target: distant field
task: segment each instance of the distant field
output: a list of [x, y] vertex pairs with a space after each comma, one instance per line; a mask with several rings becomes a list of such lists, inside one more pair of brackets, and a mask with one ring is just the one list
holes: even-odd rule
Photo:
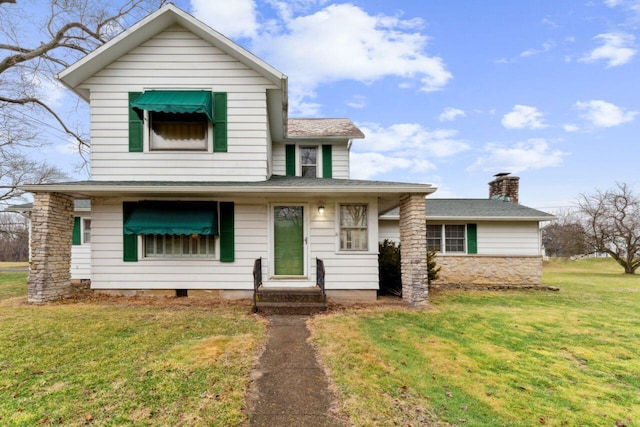
[[588, 425], [595, 426], [640, 426], [640, 276], [622, 275], [622, 269], [609, 259], [588, 259], [577, 261], [553, 261], [544, 266], [544, 284], [562, 288], [559, 292], [527, 291], [492, 292], [454, 291], [431, 295], [433, 309], [423, 311], [391, 309], [349, 310], [312, 319], [313, 339], [342, 397], [341, 409], [356, 426], [395, 425], [458, 425], [481, 426]]
[[5, 268], [23, 268], [28, 267], [29, 263], [27, 262], [0, 262], [0, 269]]

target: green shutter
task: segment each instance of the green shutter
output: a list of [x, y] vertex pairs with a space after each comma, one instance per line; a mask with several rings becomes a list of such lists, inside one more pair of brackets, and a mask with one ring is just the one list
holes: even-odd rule
[[477, 224], [467, 224], [467, 254], [477, 254]]
[[322, 145], [323, 170], [322, 168], [323, 174], [323, 178], [332, 178], [332, 145]]
[[214, 117], [215, 121], [214, 126], [214, 144], [213, 148], [214, 152], [227, 152], [228, 148], [227, 139], [227, 93], [221, 92], [213, 94], [214, 98]]
[[140, 92], [130, 92], [129, 95], [129, 152], [143, 152], [143, 139], [144, 123], [142, 117], [131, 107], [131, 103], [143, 94]]
[[220, 262], [233, 262], [235, 258], [234, 217], [234, 202], [220, 202]]
[[296, 167], [295, 164], [295, 145], [286, 145], [285, 149], [286, 161], [286, 176], [295, 176]]
[[138, 236], [134, 234], [124, 234], [124, 225], [131, 214], [135, 209], [137, 203], [133, 202], [123, 202], [123, 261], [128, 262], [138, 262], [138, 247], [137, 249]]
[[74, 217], [74, 223], [72, 235], [72, 245], [80, 245], [81, 243], [81, 218], [79, 217]]

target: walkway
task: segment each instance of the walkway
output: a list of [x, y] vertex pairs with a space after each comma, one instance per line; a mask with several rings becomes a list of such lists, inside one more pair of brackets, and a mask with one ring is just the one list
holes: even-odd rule
[[270, 323], [268, 339], [265, 350], [260, 359], [258, 368], [254, 374], [256, 378], [251, 398], [251, 409], [249, 425], [264, 427], [278, 426], [333, 427], [344, 426], [340, 421], [328, 415], [332, 397], [328, 389], [328, 382], [324, 372], [317, 363], [314, 350], [308, 342], [309, 332], [306, 327], [307, 316], [287, 315], [273, 315], [269, 317]]

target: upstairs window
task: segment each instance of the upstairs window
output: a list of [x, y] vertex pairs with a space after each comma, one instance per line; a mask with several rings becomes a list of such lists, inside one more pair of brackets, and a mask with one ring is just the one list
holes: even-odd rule
[[150, 150], [200, 150], [204, 151], [208, 150], [208, 121], [206, 115], [201, 113], [177, 113], [149, 112], [150, 128]]
[[300, 147], [299, 151], [300, 153], [301, 176], [306, 177], [317, 177], [317, 147]]
[[201, 151], [210, 151], [212, 146], [214, 152], [227, 152], [227, 94], [222, 92], [214, 93], [204, 90], [151, 90], [143, 92], [129, 92], [129, 152], [136, 152], [172, 150]]

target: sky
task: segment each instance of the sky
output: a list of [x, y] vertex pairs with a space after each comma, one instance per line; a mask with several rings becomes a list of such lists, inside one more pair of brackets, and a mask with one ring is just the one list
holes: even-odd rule
[[[640, 0], [547, 0], [529, 1], [355, 0], [348, 3], [324, 0], [179, 0], [174, 3], [289, 76], [289, 117], [349, 117], [367, 136], [353, 143], [351, 155], [351, 178], [433, 184], [438, 190], [433, 197], [488, 198], [488, 184], [498, 172], [509, 172], [520, 177], [520, 204], [552, 212], [573, 205], [580, 194], [611, 187], [623, 181], [640, 193], [640, 31]], [[61, 141], [49, 150], [52, 160], [63, 166], [79, 161]], [[60, 93], [61, 102], [70, 102], [75, 95]]]

